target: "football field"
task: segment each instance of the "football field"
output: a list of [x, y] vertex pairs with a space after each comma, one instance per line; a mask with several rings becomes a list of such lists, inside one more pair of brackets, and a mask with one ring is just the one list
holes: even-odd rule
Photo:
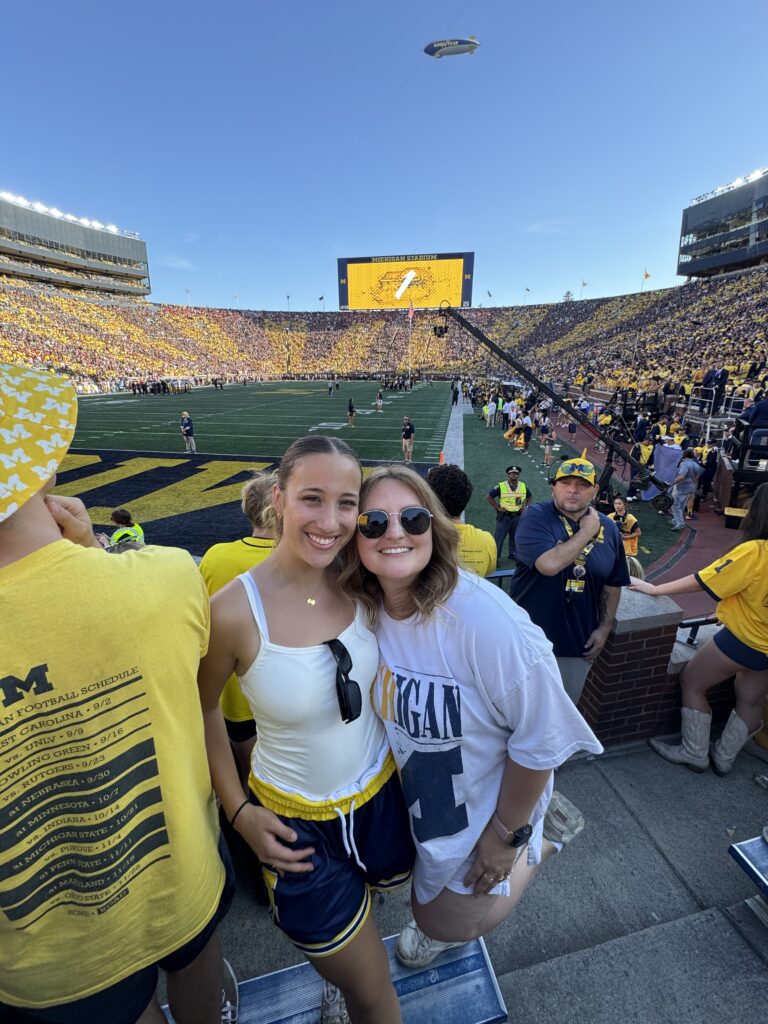
[[[417, 384], [412, 392], [384, 391], [383, 413], [375, 412], [375, 399], [378, 388], [376, 381], [340, 382], [340, 388], [329, 395], [326, 381], [284, 381], [242, 385], [226, 385], [223, 391], [204, 387], [188, 394], [135, 396], [126, 393], [81, 399], [74, 448], [171, 453], [185, 453], [179, 421], [182, 411], [188, 411], [193, 421], [198, 453], [236, 455], [261, 459], [279, 458], [293, 440], [311, 432], [341, 437], [351, 443], [362, 460], [385, 461], [402, 458], [401, 433], [402, 417], [407, 414], [415, 425], [414, 462], [437, 462], [449, 419], [451, 391], [449, 383]], [[358, 411], [352, 429], [347, 424], [347, 404], [351, 396]]]
[[[111, 533], [110, 514], [115, 507], [124, 505], [144, 528], [148, 543], [176, 544], [199, 556], [216, 541], [233, 540], [249, 531], [240, 510], [240, 490], [253, 471], [273, 469], [293, 439], [316, 432], [348, 440], [366, 467], [381, 462], [402, 460], [401, 431], [403, 415], [409, 415], [416, 426], [414, 462], [421, 471], [438, 462], [449, 420], [451, 395], [449, 384], [419, 385], [411, 392], [385, 392], [383, 413], [375, 412], [376, 382], [344, 382], [329, 396], [327, 382], [285, 382], [201, 388], [188, 394], [135, 396], [126, 394], [86, 397], [80, 400], [77, 432], [71, 449], [58, 474], [57, 493], [82, 498], [96, 527]], [[180, 424], [181, 411], [188, 411], [193, 421], [198, 454], [186, 455]], [[348, 426], [347, 405], [351, 396], [357, 409], [354, 427]]]

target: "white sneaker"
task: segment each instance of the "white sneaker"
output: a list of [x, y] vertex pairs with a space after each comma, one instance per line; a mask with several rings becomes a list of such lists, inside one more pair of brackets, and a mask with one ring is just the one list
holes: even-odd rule
[[350, 1020], [341, 990], [324, 980], [321, 1004], [320, 1024], [350, 1024]]
[[236, 1024], [238, 1017], [239, 996], [237, 979], [233, 969], [228, 961], [223, 959], [223, 982], [221, 1000], [221, 1024]]
[[402, 965], [412, 968], [419, 968], [427, 966], [441, 953], [451, 948], [467, 945], [467, 942], [444, 942], [430, 938], [423, 933], [414, 920], [411, 920], [399, 934], [396, 944], [396, 956]]

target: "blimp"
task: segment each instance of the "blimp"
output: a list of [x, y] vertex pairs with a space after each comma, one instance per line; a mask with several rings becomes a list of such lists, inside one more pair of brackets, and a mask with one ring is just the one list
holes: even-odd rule
[[439, 58], [467, 53], [473, 54], [480, 44], [473, 35], [466, 38], [447, 39], [435, 41], [428, 44], [424, 49], [424, 53], [432, 57]]

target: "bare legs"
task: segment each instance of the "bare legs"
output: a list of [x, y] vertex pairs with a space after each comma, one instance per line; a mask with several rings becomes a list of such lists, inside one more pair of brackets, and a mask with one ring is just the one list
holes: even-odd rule
[[416, 922], [423, 932], [430, 937], [445, 942], [462, 942], [477, 938], [492, 930], [504, 921], [516, 906], [526, 888], [533, 878], [538, 866], [525, 863], [526, 858], [524, 853], [510, 877], [510, 896], [489, 895], [464, 895], [445, 889], [433, 900], [427, 904], [420, 904], [412, 893], [412, 908]]
[[373, 918], [369, 916], [357, 936], [341, 951], [331, 956], [311, 959], [311, 963], [321, 976], [342, 991], [351, 1020], [355, 1024], [401, 1024], [402, 1020], [398, 999], [390, 977], [388, 959], [386, 951]]
[[735, 677], [736, 704], [734, 710], [751, 732], [759, 727], [762, 719], [762, 704], [768, 692], [768, 671], [758, 671], [746, 669], [722, 653], [714, 642], [710, 639], [684, 668], [680, 678], [683, 706], [708, 714], [712, 713], [706, 695], [709, 689], [732, 676]]

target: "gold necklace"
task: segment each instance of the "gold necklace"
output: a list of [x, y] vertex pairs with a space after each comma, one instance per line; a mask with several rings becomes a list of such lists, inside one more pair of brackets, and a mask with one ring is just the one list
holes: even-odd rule
[[[273, 555], [273, 563], [278, 569], [286, 584], [291, 588], [300, 592], [301, 592], [299, 586], [294, 582], [288, 578], [278, 560]], [[302, 594], [308, 607], [314, 607], [317, 603], [316, 597], [312, 596], [306, 596]]]

